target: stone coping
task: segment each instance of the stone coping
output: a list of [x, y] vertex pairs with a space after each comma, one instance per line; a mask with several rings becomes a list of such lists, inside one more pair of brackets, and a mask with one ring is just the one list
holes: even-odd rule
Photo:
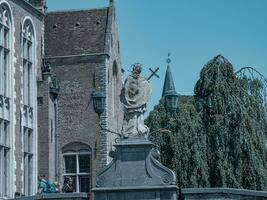
[[140, 186], [124, 187], [108, 187], [94, 188], [93, 187], [92, 192], [112, 191], [116, 191], [120, 190], [121, 191], [133, 191], [140, 190], [138, 191], [145, 190], [162, 190], [160, 189], [165, 190], [177, 190], [178, 192], [178, 187], [175, 185], [169, 185], [165, 186]]
[[203, 194], [201, 195], [210, 194], [229, 194], [233, 195], [246, 196], [267, 197], [267, 191], [263, 191], [251, 190], [244, 189], [226, 188], [183, 188], [185, 189], [181, 189], [182, 194], [186, 196], [189, 195], [194, 195]]
[[41, 194], [38, 194], [34, 196], [27, 196], [19, 198], [21, 200], [27, 200], [32, 199], [30, 200], [41, 199], [87, 199], [88, 197], [87, 193], [45, 193]]
[[128, 139], [122, 139], [117, 142], [119, 143], [115, 143], [114, 146], [133, 146], [148, 145], [155, 146], [152, 142], [147, 139], [137, 138], [132, 138]]

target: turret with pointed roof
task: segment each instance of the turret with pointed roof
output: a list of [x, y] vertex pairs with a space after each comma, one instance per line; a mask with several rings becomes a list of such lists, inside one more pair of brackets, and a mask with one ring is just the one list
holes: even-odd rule
[[171, 60], [170, 57], [170, 53], [168, 54], [167, 63], [168, 63], [166, 72], [164, 84], [162, 93], [162, 97], [166, 97], [164, 96], [169, 95], [173, 94], [178, 95], [178, 93], [176, 92], [174, 83], [171, 71], [170, 64]]

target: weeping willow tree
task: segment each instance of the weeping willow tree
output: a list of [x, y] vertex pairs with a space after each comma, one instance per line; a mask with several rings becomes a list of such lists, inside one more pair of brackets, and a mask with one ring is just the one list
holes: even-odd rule
[[177, 183], [179, 187], [230, 187], [263, 190], [267, 190], [267, 157], [265, 144], [267, 131], [266, 104], [266, 81], [263, 76], [256, 77], [246, 72], [252, 68], [245, 68], [235, 73], [231, 64], [223, 56], [217, 56], [203, 67], [195, 87], [194, 96], [180, 96], [177, 112], [171, 116], [165, 109], [163, 99], [154, 109], [150, 114], [146, 121], [151, 130], [150, 139], [158, 145], [161, 151], [161, 162], [174, 170], [177, 176]]

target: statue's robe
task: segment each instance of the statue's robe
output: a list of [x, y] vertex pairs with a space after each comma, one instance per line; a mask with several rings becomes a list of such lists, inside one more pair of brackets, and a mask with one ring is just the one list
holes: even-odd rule
[[148, 101], [151, 95], [152, 91], [150, 82], [148, 80], [141, 76], [135, 77], [131, 74], [126, 80], [120, 96], [121, 100], [121, 101], [124, 105], [125, 109], [123, 127], [123, 131], [124, 137], [141, 137], [139, 136], [145, 137], [149, 130], [147, 126], [144, 125], [144, 113], [146, 110], [146, 104]]

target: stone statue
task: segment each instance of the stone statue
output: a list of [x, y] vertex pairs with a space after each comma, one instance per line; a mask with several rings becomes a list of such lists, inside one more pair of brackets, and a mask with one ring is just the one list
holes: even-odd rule
[[[160, 156], [156, 146], [150, 141], [147, 138], [149, 131], [148, 127], [144, 125], [144, 113], [146, 110], [146, 105], [151, 94], [151, 86], [148, 80], [140, 75], [142, 69], [140, 64], [134, 64], [132, 70], [132, 74], [128, 76], [124, 84], [120, 97], [125, 109], [122, 133], [123, 138], [114, 145], [115, 150], [110, 152], [110, 155], [113, 159], [105, 168], [101, 170], [96, 179], [96, 188], [92, 189], [94, 198], [94, 200], [123, 200], [127, 199], [132, 200], [154, 199], [161, 200], [177, 200], [177, 194], [176, 177], [174, 172], [163, 165], [157, 160]], [[154, 75], [155, 71], [152, 72]]]
[[152, 91], [150, 82], [145, 78], [141, 74], [142, 69], [141, 64], [138, 63], [133, 65], [132, 70], [132, 74], [128, 76], [124, 84], [124, 86], [121, 92], [121, 96], [120, 97], [121, 101], [124, 105], [124, 115], [123, 128], [122, 133], [124, 138], [146, 138], [149, 131], [149, 129], [144, 123], [144, 113], [146, 110], [146, 105], [151, 95]]

